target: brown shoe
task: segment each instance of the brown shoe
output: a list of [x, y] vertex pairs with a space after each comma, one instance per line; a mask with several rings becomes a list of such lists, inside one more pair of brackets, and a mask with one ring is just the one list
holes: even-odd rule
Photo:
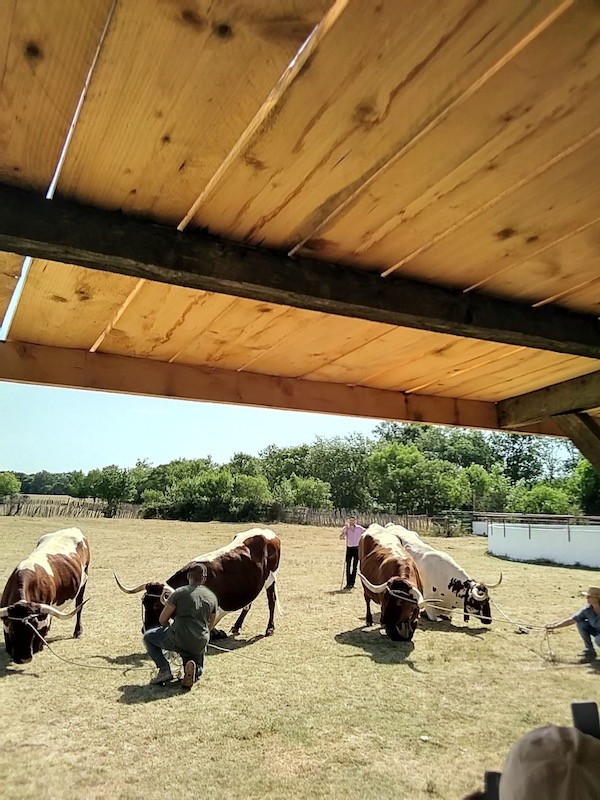
[[196, 678], [196, 662], [189, 660], [185, 665], [183, 678], [181, 684], [183, 688], [187, 689], [191, 689], [195, 682]]

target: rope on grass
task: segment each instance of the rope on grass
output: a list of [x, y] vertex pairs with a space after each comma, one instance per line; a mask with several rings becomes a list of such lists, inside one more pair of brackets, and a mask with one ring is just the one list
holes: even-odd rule
[[112, 665], [92, 665], [66, 658], [55, 652], [48, 642], [28, 620], [25, 620], [26, 624], [30, 627], [38, 637], [53, 655], [63, 662], [80, 668], [84, 668], [96, 670], [117, 670], [124, 674], [129, 671], [142, 670], [148, 670], [148, 667], [124, 667]]
[[[117, 670], [124, 674], [130, 671], [148, 670], [148, 666], [128, 667], [124, 667], [112, 665], [92, 665], [66, 658], [57, 653], [48, 642], [28, 620], [24, 620], [54, 656], [65, 663], [81, 668], [96, 670]], [[222, 652], [237, 654], [238, 656], [263, 663], [273, 667], [277, 665], [266, 660], [250, 656], [230, 649], [223, 648], [208, 642], [208, 646], [213, 648]], [[170, 659], [171, 664], [176, 659]]]

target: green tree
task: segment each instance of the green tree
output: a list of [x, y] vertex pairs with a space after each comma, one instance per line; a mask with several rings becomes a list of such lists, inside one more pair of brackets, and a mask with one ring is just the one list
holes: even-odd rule
[[117, 510], [119, 503], [131, 500], [133, 495], [134, 485], [129, 469], [120, 468], [116, 465], [110, 465], [99, 471], [99, 475], [95, 487], [96, 497], [105, 500], [107, 504], [106, 512], [106, 516], [113, 517]]
[[585, 459], [580, 459], [576, 465], [573, 474], [567, 481], [567, 488], [571, 495], [576, 505], [580, 507], [584, 514], [593, 515], [600, 515], [600, 473]]
[[331, 485], [331, 499], [335, 508], [368, 510], [372, 505], [368, 459], [373, 449], [372, 443], [365, 437], [358, 435], [352, 435], [347, 437], [337, 437], [330, 439], [318, 438], [310, 450], [308, 474], [298, 477], [313, 477]]
[[99, 498], [100, 496], [98, 489], [101, 478], [101, 470], [97, 469], [93, 469], [86, 474], [83, 480], [82, 491], [84, 492], [83, 497], [93, 498], [94, 500]]
[[544, 484], [539, 484], [529, 488], [522, 483], [512, 488], [508, 501], [508, 507], [510, 511], [534, 514], [568, 514], [573, 513], [571, 501], [566, 491], [557, 487]]
[[475, 511], [485, 510], [485, 500], [489, 492], [492, 481], [488, 472], [480, 464], [472, 464], [465, 468], [465, 474], [468, 480], [470, 489], [470, 507]]
[[380, 447], [369, 457], [369, 467], [372, 474], [374, 491], [381, 507], [395, 513], [436, 513], [444, 509], [461, 507], [470, 501], [470, 485], [464, 471], [455, 465], [438, 459], [428, 459], [413, 445], [390, 443]]
[[225, 466], [229, 469], [232, 474], [239, 474], [257, 477], [263, 475], [263, 466], [260, 459], [245, 453], [234, 453], [230, 461]]
[[21, 489], [21, 483], [14, 473], [10, 472], [0, 472], [0, 497], [9, 496], [19, 493]]
[[491, 512], [502, 512], [506, 510], [506, 505], [507, 499], [510, 489], [510, 483], [504, 474], [500, 465], [495, 464], [489, 472], [490, 483], [483, 501], [483, 510]]
[[130, 474], [133, 486], [133, 502], [138, 503], [142, 502], [143, 495], [146, 489], [149, 488], [148, 483], [153, 470], [152, 464], [146, 459], [137, 459], [134, 467], [130, 470]]
[[231, 490], [228, 513], [236, 519], [247, 521], [258, 518], [262, 510], [273, 503], [273, 496], [266, 478], [261, 475], [251, 475], [238, 473], [233, 475], [233, 482]]
[[271, 487], [275, 487], [285, 478], [289, 478], [293, 473], [302, 477], [309, 477], [311, 473], [309, 458], [311, 448], [307, 445], [284, 448], [271, 445], [259, 453], [263, 471]]
[[293, 474], [288, 478], [284, 478], [275, 490], [276, 498], [283, 506], [299, 506], [318, 509], [332, 508], [331, 493], [331, 488], [329, 484], [316, 478], [304, 478]]
[[164, 513], [168, 518], [195, 521], [203, 521], [226, 518], [229, 514], [233, 485], [233, 477], [228, 469], [221, 468], [205, 471], [190, 477], [186, 477], [170, 485], [165, 494], [165, 509]]
[[178, 459], [151, 469], [149, 473], [145, 478], [142, 487], [142, 492], [146, 489], [154, 489], [164, 493], [169, 487], [186, 478], [190, 478], [211, 470], [215, 468], [212, 458], [208, 457], [199, 459]]
[[544, 444], [539, 437], [529, 435], [500, 433], [492, 435], [492, 443], [498, 458], [503, 463], [504, 473], [513, 485], [520, 481], [533, 482], [541, 479], [544, 469], [543, 460]]

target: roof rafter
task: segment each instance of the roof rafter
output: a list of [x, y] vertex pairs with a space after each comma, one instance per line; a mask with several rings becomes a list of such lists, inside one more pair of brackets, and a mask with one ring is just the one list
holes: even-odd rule
[[596, 317], [553, 307], [533, 309], [524, 304], [464, 293], [404, 278], [383, 281], [373, 273], [305, 258], [291, 259], [283, 254], [223, 241], [196, 231], [181, 233], [163, 225], [62, 200], [48, 201], [32, 192], [0, 184], [0, 250], [196, 289], [371, 321], [600, 359], [600, 323]]
[[511, 427], [533, 423], [554, 415], [586, 411], [600, 406], [600, 371], [578, 377], [502, 401], [497, 404], [500, 427]]
[[565, 436], [569, 437], [587, 460], [600, 472], [600, 423], [588, 414], [576, 413], [560, 415], [553, 418], [556, 423]]
[[[155, 360], [39, 345], [12, 341], [0, 343], [0, 380], [150, 396], [275, 408], [399, 421], [409, 421], [490, 429], [498, 429], [495, 403], [414, 394], [250, 373], [170, 363]], [[560, 435], [558, 428], [550, 421], [517, 431], [523, 433]]]

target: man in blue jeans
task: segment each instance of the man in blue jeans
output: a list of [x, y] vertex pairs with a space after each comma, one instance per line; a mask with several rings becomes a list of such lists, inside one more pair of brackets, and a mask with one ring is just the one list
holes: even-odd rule
[[575, 624], [584, 644], [584, 649], [580, 654], [580, 662], [591, 662], [597, 658], [594, 643], [600, 648], [600, 587], [589, 587], [588, 591], [584, 593], [588, 602], [578, 613], [562, 621], [545, 625], [546, 629], [551, 630], [566, 627]]
[[210, 636], [210, 628], [213, 626], [218, 607], [218, 600], [214, 593], [202, 585], [206, 575], [202, 564], [188, 572], [188, 584], [173, 591], [165, 601], [165, 606], [159, 617], [160, 626], [149, 630], [144, 634], [144, 642], [148, 653], [158, 668], [158, 672], [149, 682], [153, 685], [162, 685], [174, 680], [169, 663], [163, 651], [175, 651], [181, 656], [184, 666], [182, 688], [190, 689], [203, 672], [205, 652]]

